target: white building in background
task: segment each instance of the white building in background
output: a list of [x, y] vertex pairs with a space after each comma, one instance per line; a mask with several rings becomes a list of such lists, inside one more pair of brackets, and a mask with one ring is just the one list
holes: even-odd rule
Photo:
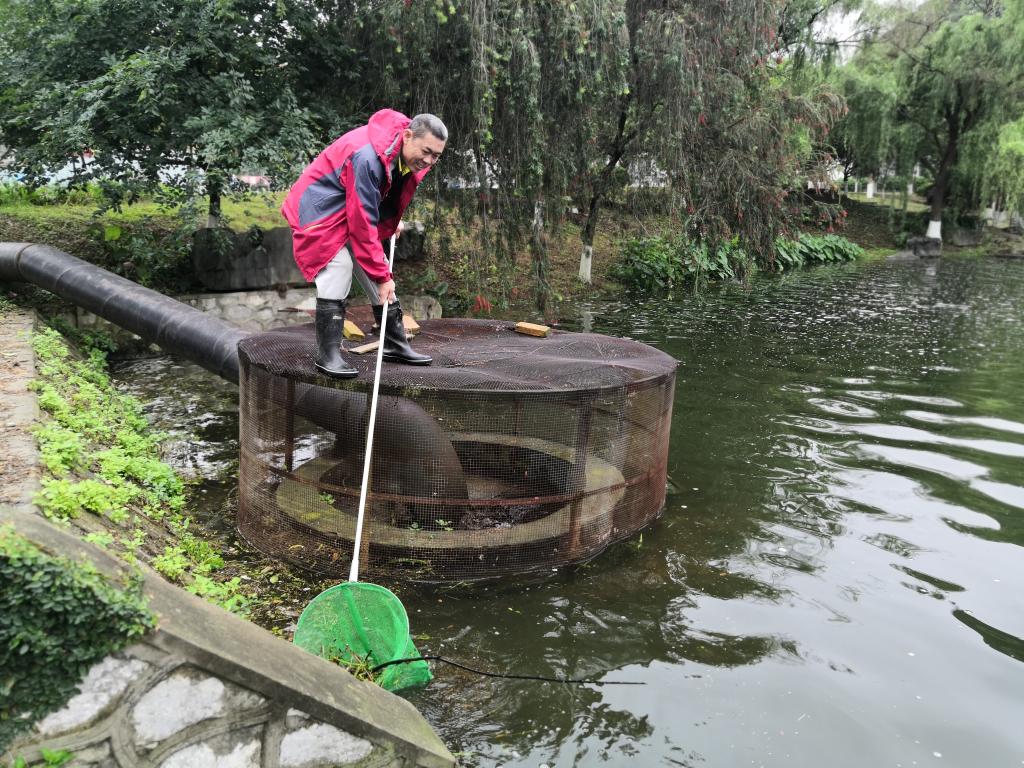
[[666, 188], [669, 184], [669, 176], [667, 172], [659, 168], [653, 158], [649, 156], [632, 158], [627, 168], [628, 178], [628, 186], [632, 188]]

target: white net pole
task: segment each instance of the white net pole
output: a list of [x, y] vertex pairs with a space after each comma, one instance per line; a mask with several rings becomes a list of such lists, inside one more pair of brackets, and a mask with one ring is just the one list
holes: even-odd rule
[[[359, 561], [367, 495], [369, 486], [369, 476], [372, 458], [374, 432], [386, 329], [388, 302], [384, 301], [382, 305], [375, 375], [372, 388], [371, 405], [367, 433], [367, 439], [354, 543], [354, 547], [349, 576], [349, 582], [358, 582], [359, 568]], [[393, 234], [390, 241], [388, 264], [390, 271], [394, 258], [395, 238]]]

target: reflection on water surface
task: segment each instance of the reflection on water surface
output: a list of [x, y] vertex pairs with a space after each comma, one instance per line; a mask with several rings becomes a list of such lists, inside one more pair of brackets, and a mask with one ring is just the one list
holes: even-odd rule
[[[669, 471], [677, 488], [660, 523], [585, 566], [540, 585], [402, 592], [419, 648], [498, 672], [645, 681], [645, 686], [579, 686], [487, 679], [439, 665], [431, 688], [409, 695], [466, 765], [565, 766], [583, 765], [786, 766], [1022, 766], [1024, 757], [1024, 447], [1024, 262], [946, 260], [832, 266], [715, 290], [705, 297], [594, 303], [580, 311], [593, 330], [647, 341], [680, 358]], [[224, 428], [195, 448], [194, 459], [235, 449]]]

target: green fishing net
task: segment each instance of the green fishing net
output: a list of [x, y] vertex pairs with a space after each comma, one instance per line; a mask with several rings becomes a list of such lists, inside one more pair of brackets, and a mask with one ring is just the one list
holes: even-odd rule
[[[364, 582], [345, 582], [325, 590], [308, 604], [299, 618], [293, 640], [295, 644], [316, 655], [347, 667], [358, 675], [388, 661], [420, 656], [410, 635], [408, 617], [398, 597], [384, 587]], [[388, 666], [374, 676], [374, 681], [390, 692], [426, 685], [433, 678], [425, 660]]]

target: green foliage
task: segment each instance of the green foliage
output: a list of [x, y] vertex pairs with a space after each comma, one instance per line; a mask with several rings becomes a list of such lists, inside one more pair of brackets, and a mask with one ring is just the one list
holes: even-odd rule
[[108, 549], [114, 545], [114, 536], [108, 532], [102, 532], [96, 531], [86, 534], [83, 538], [84, 540], [101, 548]]
[[127, 485], [89, 478], [79, 480], [59, 479], [44, 477], [41, 482], [42, 489], [35, 498], [35, 502], [49, 518], [57, 520], [69, 520], [77, 517], [83, 512], [104, 516], [115, 522], [123, 522], [129, 517], [126, 508], [137, 494], [137, 489]]
[[188, 518], [178, 517], [171, 521], [171, 526], [178, 537], [181, 551], [188, 557], [193, 572], [205, 575], [224, 566], [224, 561], [211, 543], [191, 533], [188, 529], [190, 522]]
[[102, 190], [98, 184], [89, 184], [79, 187], [70, 187], [53, 184], [35, 187], [16, 182], [2, 182], [0, 186], [0, 206], [32, 205], [39, 206], [66, 205], [82, 205], [101, 206], [104, 200]]
[[0, 752], [17, 736], [30, 728], [32, 723], [63, 705], [77, 690], [77, 685], [93, 664], [139, 637], [155, 625], [155, 619], [147, 609], [138, 581], [121, 587], [109, 581], [88, 564], [48, 555], [15, 532], [11, 526], [0, 527], [0, 608]]
[[36, 426], [33, 431], [39, 443], [41, 451], [41, 460], [45, 468], [52, 474], [59, 477], [80, 469], [85, 466], [85, 457], [84, 453], [85, 443], [77, 433], [55, 422], [45, 422]]
[[[59, 768], [74, 758], [74, 753], [66, 750], [50, 750], [44, 748], [40, 750], [44, 763], [34, 765], [41, 765], [45, 768]], [[29, 764], [23, 757], [17, 756], [11, 766], [11, 768], [29, 768]]]
[[[290, 46], [297, 28], [320, 11], [315, 5], [283, 0], [220, 2], [177, 0], [168, 4], [83, 3], [66, 0], [40, 5], [24, 0], [6, 0], [0, 38], [0, 82], [5, 83], [0, 99], [0, 143], [16, 150], [17, 165], [33, 179], [45, 179], [48, 173], [74, 160], [75, 183], [102, 178], [104, 194], [113, 205], [133, 202], [142, 191], [156, 191], [166, 182], [180, 198], [209, 193], [214, 208], [231, 172], [246, 169], [280, 173], [301, 161], [305, 149], [313, 143], [311, 114], [303, 105], [303, 45]], [[182, 172], [161, 179], [161, 168], [176, 165]]]
[[151, 217], [144, 217], [137, 222], [121, 225], [94, 223], [90, 228], [90, 235], [101, 244], [104, 257], [101, 265], [144, 286], [157, 287], [170, 292], [187, 290], [193, 287], [191, 255], [193, 220], [186, 212], [182, 212], [175, 227], [159, 224]]
[[189, 530], [190, 520], [185, 514], [185, 483], [160, 457], [161, 434], [151, 432], [137, 400], [118, 392], [107, 376], [103, 353], [95, 348], [84, 358], [73, 353], [55, 330], [46, 329], [33, 338], [40, 378], [34, 383], [41, 409], [53, 417], [35, 429], [45, 470], [35, 502], [49, 518], [65, 522], [85, 514], [98, 515], [131, 533], [115, 537], [108, 534], [96, 541], [134, 563], [144, 552], [147, 524], [163, 521], [178, 540], [176, 545], [169, 545], [151, 562], [158, 571], [227, 609], [245, 613], [248, 601], [237, 578], [220, 585], [211, 576], [225, 565], [215, 546]]
[[224, 582], [218, 582], [201, 574], [196, 574], [191, 584], [187, 586], [188, 591], [238, 615], [244, 616], [248, 615], [251, 600], [242, 590], [240, 577], [236, 577]]
[[[155, 511], [164, 508], [179, 510], [183, 505], [183, 485], [173, 471], [159, 459], [159, 435], [151, 434], [138, 402], [117, 392], [106, 375], [103, 352], [93, 349], [85, 360], [72, 355], [58, 332], [47, 329], [35, 335], [33, 341], [40, 378], [34, 383], [40, 407], [54, 418], [35, 429], [43, 464], [54, 477], [44, 477], [37, 502], [44, 513], [56, 519], [71, 519], [83, 512], [103, 515], [118, 523], [127, 519], [127, 505], [136, 500]], [[65, 477], [73, 472], [85, 472], [94, 475], [81, 479]]]
[[610, 271], [612, 278], [629, 287], [647, 291], [663, 290], [704, 279], [730, 279], [744, 273], [749, 267], [749, 256], [739, 245], [737, 237], [714, 246], [702, 241], [695, 242], [684, 237], [669, 239], [659, 237], [629, 240], [623, 248], [621, 258]]
[[1017, 120], [1003, 125], [999, 129], [995, 151], [990, 153], [984, 187], [985, 193], [998, 204], [1001, 210], [1024, 211], [1024, 116]]
[[[702, 242], [694, 242], [681, 237], [673, 239], [652, 237], [630, 240], [625, 244], [620, 259], [610, 272], [613, 277], [625, 286], [645, 291], [660, 291], [705, 279], [716, 280], [732, 279], [747, 272], [751, 267], [750, 256], [739, 246], [737, 238], [714, 247]], [[838, 235], [812, 235], [804, 233], [796, 241], [783, 238], [776, 239], [772, 260], [765, 256], [758, 259], [758, 266], [769, 271], [780, 271], [817, 263], [830, 263], [857, 259], [865, 253], [861, 247]]]
[[179, 580], [187, 571], [190, 563], [181, 547], [177, 547], [167, 546], [163, 554], [153, 559], [152, 564], [155, 569], [169, 579], [173, 581]]
[[[954, 207], [953, 218], [976, 211], [983, 202], [982, 193], [1008, 199], [1024, 194], [1024, 180], [1002, 165], [1008, 157], [992, 151], [1007, 124], [1019, 118], [1024, 106], [1024, 58], [1021, 54], [1024, 24], [1014, 10], [1020, 2], [971, 3], [961, 0], [929, 0], [921, 4], [876, 6], [875, 11], [881, 31], [839, 74], [841, 88], [848, 101], [849, 113], [838, 127], [837, 145], [848, 168], [864, 175], [892, 174], [907, 177], [916, 165], [930, 178], [931, 220], [945, 219], [944, 208]], [[998, 167], [1010, 171], [994, 182], [989, 180]]]
[[796, 268], [814, 263], [829, 263], [853, 260], [864, 256], [864, 249], [843, 237], [834, 234], [822, 235], [812, 235], [804, 233], [796, 241], [780, 238], [776, 241], [773, 262], [762, 260], [760, 266], [767, 269], [780, 271]]
[[672, 286], [681, 276], [681, 263], [677, 256], [676, 249], [671, 241], [661, 237], [629, 240], [624, 246], [620, 259], [609, 273], [613, 278], [624, 285], [644, 290], [666, 289]]

